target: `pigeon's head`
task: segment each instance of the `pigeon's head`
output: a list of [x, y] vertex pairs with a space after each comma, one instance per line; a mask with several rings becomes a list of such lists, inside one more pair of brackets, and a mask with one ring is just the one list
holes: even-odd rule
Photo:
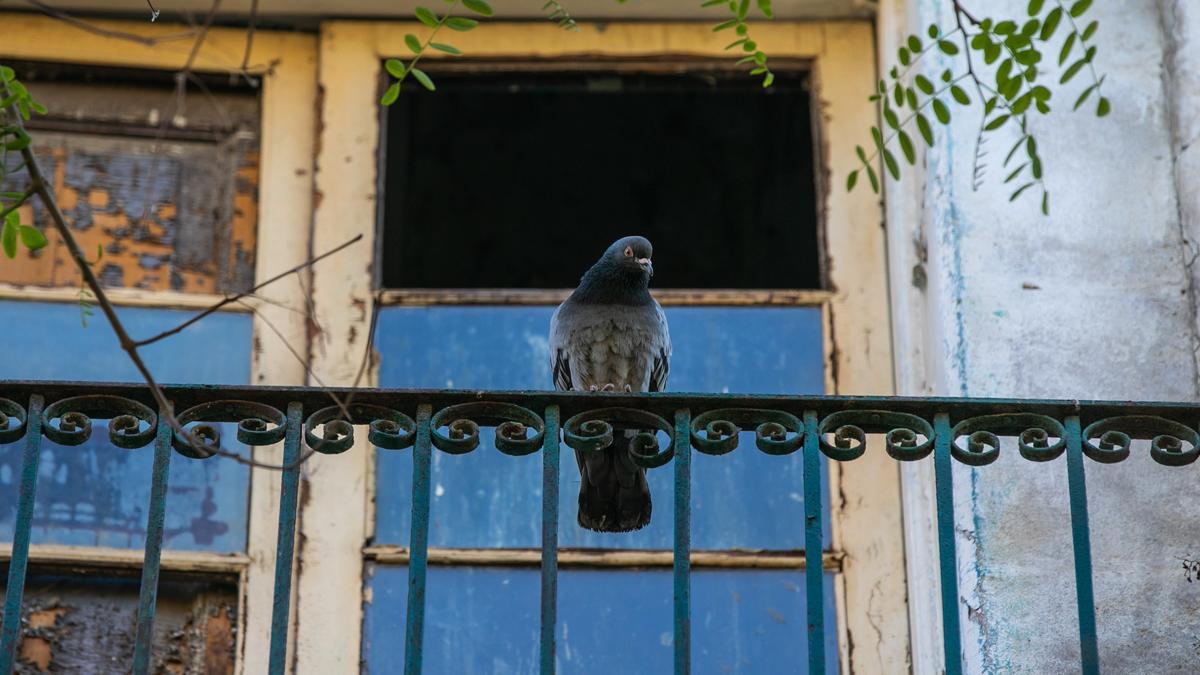
[[628, 236], [617, 240], [609, 247], [604, 255], [605, 262], [618, 268], [644, 275], [647, 279], [653, 275], [652, 256], [652, 246], [649, 240], [640, 236]]

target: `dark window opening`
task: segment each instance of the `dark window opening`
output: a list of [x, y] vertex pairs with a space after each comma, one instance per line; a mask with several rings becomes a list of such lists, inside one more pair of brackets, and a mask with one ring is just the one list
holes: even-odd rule
[[807, 74], [801, 71], [780, 72], [769, 90], [741, 72], [702, 71], [664, 74], [602, 72], [458, 72], [436, 72], [437, 90], [434, 94], [408, 82], [398, 102], [384, 112], [380, 282], [387, 288], [570, 288], [611, 241], [628, 233], [648, 236], [655, 246], [656, 288], [821, 288], [813, 122]]

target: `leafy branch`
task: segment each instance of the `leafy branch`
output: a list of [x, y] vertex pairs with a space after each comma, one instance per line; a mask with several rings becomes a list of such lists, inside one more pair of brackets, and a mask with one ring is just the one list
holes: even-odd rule
[[[893, 140], [910, 166], [916, 164], [916, 148], [907, 130], [913, 122], [926, 147], [933, 147], [936, 141], [925, 110], [931, 107], [938, 122], [945, 127], [952, 119], [944, 94], [961, 108], [983, 103], [974, 156], [973, 187], [978, 190], [984, 172], [982, 147], [988, 135], [1006, 128], [1018, 136], [1001, 165], [1007, 173], [1003, 183], [1013, 185], [1010, 202], [1036, 186], [1041, 195], [1041, 212], [1049, 214], [1049, 198], [1037, 142], [1031, 130], [1031, 115], [1049, 114], [1053, 90], [1040, 82], [1043, 53], [1049, 50], [1061, 24], [1070, 26], [1058, 49], [1059, 86], [1067, 85], [1086, 65], [1093, 79], [1075, 101], [1076, 111], [1095, 93], [1098, 99], [1095, 114], [1102, 118], [1111, 112], [1111, 102], [1100, 93], [1104, 78], [1096, 73], [1094, 63], [1097, 47], [1089, 42], [1100, 26], [1094, 19], [1081, 30], [1078, 23], [1092, 6], [1092, 0], [1076, 0], [1068, 5], [1060, 0], [1048, 7], [1045, 0], [1029, 0], [1024, 21], [976, 17], [958, 0], [952, 0], [955, 27], [947, 33], [934, 23], [926, 31], [931, 42], [927, 44], [913, 34], [897, 52], [898, 67], [891, 68], [886, 79], [881, 79], [870, 100], [878, 104], [880, 118], [890, 134], [885, 138], [878, 125], [870, 128], [875, 150], [869, 156], [860, 145], [855, 149], [861, 166], [847, 175], [847, 190], [854, 189], [860, 172], [866, 173], [873, 190], [878, 193], [881, 187], [874, 166], [879, 157], [893, 179], [900, 180], [900, 165], [891, 149]], [[939, 90], [925, 74], [913, 70], [935, 46], [944, 55], [962, 60], [964, 68], [957, 77], [949, 67], [940, 74], [944, 85]], [[969, 78], [975, 91], [975, 100], [957, 82]], [[912, 112], [901, 121], [896, 111], [907, 109]], [[1082, 52], [1068, 65], [1077, 48]]]
[[[775, 77], [767, 64], [767, 56], [750, 36], [749, 27], [746, 22], [750, 7], [750, 0], [705, 0], [700, 6], [706, 8], [725, 4], [732, 17], [714, 26], [713, 31], [719, 32], [733, 28], [738, 38], [726, 46], [725, 50], [740, 48], [747, 55], [737, 60], [738, 65], [748, 64], [752, 66], [750, 75], [762, 75], [762, 87], [770, 87]], [[771, 0], [756, 0], [758, 10], [767, 19], [774, 19]]]
[[[23, 84], [17, 80], [14, 69], [6, 66], [0, 66], [0, 120], [0, 181], [25, 167], [24, 160], [10, 171], [8, 164], [8, 153], [25, 151], [30, 143], [30, 138], [19, 121], [7, 119], [15, 110], [22, 120], [29, 120], [32, 113], [45, 114], [46, 110], [40, 103], [36, 102]], [[24, 191], [0, 193], [0, 244], [6, 258], [16, 258], [19, 242], [30, 250], [40, 249], [48, 243], [45, 235], [35, 226], [21, 223], [18, 209], [27, 203], [37, 192], [31, 185]]]
[[556, 0], [550, 0], [543, 5], [543, 11], [547, 10], [551, 10], [546, 19], [556, 23], [559, 28], [571, 31], [579, 31], [579, 27], [564, 6]]
[[[414, 13], [417, 20], [431, 30], [423, 42], [413, 33], [405, 34], [404, 41], [413, 56], [407, 65], [399, 59], [388, 59], [385, 63], [386, 71], [395, 78], [380, 99], [381, 105], [390, 106], [398, 99], [403, 82], [411, 75], [427, 90], [434, 91], [436, 87], [429, 75], [416, 66], [430, 48], [454, 56], [462, 55], [461, 50], [447, 43], [433, 41], [443, 27], [464, 33], [477, 27], [478, 21], [470, 18], [453, 16], [450, 11], [460, 0], [448, 0], [450, 6], [440, 18], [434, 11], [419, 5]], [[463, 7], [481, 16], [490, 17], [494, 15], [494, 11], [485, 0], [461, 0]]]

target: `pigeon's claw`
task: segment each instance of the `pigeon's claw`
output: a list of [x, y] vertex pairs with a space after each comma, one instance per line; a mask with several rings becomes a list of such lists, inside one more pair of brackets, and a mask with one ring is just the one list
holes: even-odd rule
[[597, 392], [599, 388], [595, 385], [590, 385], [588, 389], [589, 392]]
[[609, 383], [603, 386], [601, 391], [606, 392], [615, 392], [616, 388], [613, 383]]
[[630, 384], [625, 384], [624, 387], [624, 392], [628, 393], [632, 393], [632, 388]]

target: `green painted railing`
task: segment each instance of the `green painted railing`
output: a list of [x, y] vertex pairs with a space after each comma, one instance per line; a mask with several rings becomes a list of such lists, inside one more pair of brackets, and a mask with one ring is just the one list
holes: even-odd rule
[[[560, 442], [582, 452], [599, 450], [612, 441], [613, 425], [664, 432], [665, 448], [648, 432], [634, 440], [634, 461], [651, 469], [674, 460], [674, 642], [676, 674], [690, 671], [690, 454], [680, 447], [718, 456], [735, 449], [740, 431], [754, 432], [758, 449], [773, 456], [802, 452], [806, 552], [821, 551], [820, 458], [851, 462], [867, 451], [867, 434], [883, 434], [883, 451], [898, 461], [921, 461], [934, 456], [946, 673], [962, 672], [951, 462], [981, 467], [997, 460], [1001, 436], [1016, 436], [1019, 454], [1031, 462], [1049, 462], [1065, 454], [1071, 511], [1082, 672], [1099, 673], [1084, 465], [1084, 457], [1107, 464], [1128, 458], [1133, 438], [1149, 440], [1149, 454], [1160, 464], [1176, 467], [1192, 463], [1200, 452], [1200, 405], [1186, 404], [973, 399], [501, 392], [170, 386], [165, 391], [190, 433], [209, 442], [220, 438], [215, 422], [238, 423], [237, 439], [253, 447], [283, 443], [284, 449], [270, 656], [270, 673], [284, 673], [298, 503], [299, 467], [304, 447], [332, 455], [351, 449], [356, 425], [367, 425], [369, 442], [384, 450], [414, 452], [405, 672], [421, 672], [430, 502], [431, 452], [468, 453], [478, 447], [480, 426], [496, 428], [496, 449], [513, 456], [542, 451], [544, 472], [541, 607], [541, 673], [554, 673], [557, 593], [557, 545]], [[0, 672], [11, 672], [21, 632], [21, 612], [42, 436], [61, 445], [79, 445], [90, 437], [93, 419], [107, 419], [111, 442], [126, 449], [154, 446], [154, 462], [132, 672], [140, 674], [149, 670], [171, 451], [203, 457], [149, 407], [152, 399], [144, 386], [116, 384], [0, 381], [0, 443], [24, 442], [18, 508], [0, 638]], [[825, 619], [821, 564], [805, 565], [809, 673], [825, 671]]]

